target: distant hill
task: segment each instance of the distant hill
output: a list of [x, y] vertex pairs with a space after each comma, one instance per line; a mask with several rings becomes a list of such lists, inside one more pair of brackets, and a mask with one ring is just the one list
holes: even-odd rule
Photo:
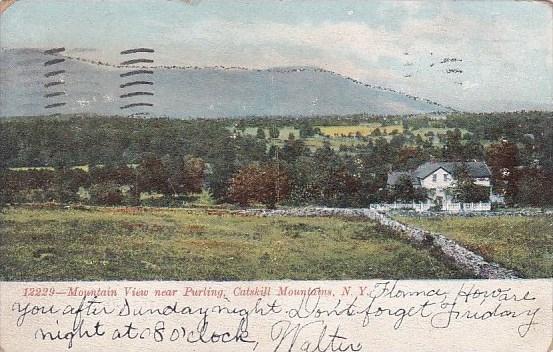
[[[207, 68], [189, 67], [155, 67], [117, 66], [75, 58], [47, 55], [36, 49], [8, 49], [0, 51], [0, 116], [47, 115], [53, 113], [92, 113], [106, 115], [128, 115], [147, 111], [153, 116], [164, 116], [176, 118], [198, 117], [277, 116], [340, 115], [362, 113], [383, 115], [394, 114], [410, 114], [451, 111], [450, 109], [430, 101], [402, 94], [389, 89], [373, 86], [333, 72], [311, 67], [291, 67], [256, 70], [240, 68], [211, 67]], [[139, 74], [123, 77], [119, 76], [129, 71], [142, 70], [153, 71], [153, 74]], [[152, 81], [153, 85], [140, 84], [123, 87], [119, 86], [133, 81]], [[48, 82], [55, 82], [60, 80], [66, 83], [47, 87], [43, 86]], [[51, 61], [45, 66], [46, 61], [65, 58], [65, 62], [56, 63]], [[153, 106], [132, 106], [137, 103], [153, 104]], [[129, 94], [137, 91], [146, 93], [137, 95]], [[49, 72], [54, 72], [51, 77], [44, 77]], [[66, 72], [54, 74], [62, 69]], [[120, 107], [131, 105], [125, 109]]]

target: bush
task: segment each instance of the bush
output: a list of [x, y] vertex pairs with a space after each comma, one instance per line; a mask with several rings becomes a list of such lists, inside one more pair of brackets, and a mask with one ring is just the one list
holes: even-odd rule
[[265, 205], [269, 208], [274, 208], [278, 202], [286, 199], [289, 193], [290, 187], [290, 183], [288, 175], [284, 168], [269, 164], [264, 166], [251, 165], [243, 168], [232, 178], [229, 193], [229, 199], [243, 207], [248, 206], [254, 203], [261, 203]]
[[104, 183], [96, 184], [92, 186], [89, 190], [90, 197], [90, 201], [94, 204], [111, 206], [123, 204], [124, 198], [125, 198], [120, 188], [117, 184], [109, 182]]
[[209, 190], [204, 188], [201, 193], [198, 197], [196, 201], [196, 204], [200, 206], [212, 206], [216, 203], [214, 198], [212, 194]]

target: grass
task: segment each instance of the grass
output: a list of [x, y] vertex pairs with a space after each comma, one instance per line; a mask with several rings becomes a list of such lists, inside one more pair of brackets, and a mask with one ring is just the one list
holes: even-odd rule
[[[312, 137], [303, 138], [305, 145], [312, 151], [322, 147], [325, 142], [329, 143], [331, 148], [338, 151], [341, 145], [350, 146], [365, 145], [367, 142], [363, 140], [354, 138], [357, 132], [362, 136], [370, 139], [381, 138], [385, 138], [388, 142], [392, 139], [393, 135], [391, 135], [392, 131], [397, 130], [398, 134], [402, 134], [404, 131], [403, 125], [399, 124], [384, 126], [380, 123], [362, 123], [358, 125], [344, 125], [314, 126], [321, 130], [321, 135], [316, 135]], [[269, 145], [273, 144], [282, 147], [290, 134], [294, 135], [296, 139], [300, 139], [299, 129], [289, 126], [279, 127], [280, 133], [278, 139], [269, 139], [269, 129], [263, 129]], [[453, 131], [453, 128], [421, 128], [413, 131], [414, 134], [419, 134], [425, 139], [429, 138], [423, 135], [429, 131], [433, 131], [436, 135], [439, 133], [445, 133], [449, 130]], [[246, 127], [243, 133], [251, 136], [255, 136], [257, 132], [257, 127]], [[375, 137], [370, 134], [378, 127], [382, 133], [386, 132], [386, 136]], [[230, 130], [236, 131], [233, 127], [229, 127]], [[464, 134], [467, 130], [461, 130]]]
[[19, 167], [9, 168], [9, 170], [14, 171], [28, 171], [32, 170], [43, 171], [53, 171], [56, 169], [53, 167], [49, 167], [46, 166], [42, 167]]
[[442, 218], [399, 217], [398, 220], [435, 232], [441, 233], [475, 251], [487, 258], [504, 266], [518, 271], [527, 278], [553, 278], [553, 217], [515, 217], [509, 216], [487, 217], [451, 217]]
[[[349, 137], [333, 136], [328, 138], [320, 135], [316, 135], [312, 137], [303, 138], [306, 147], [308, 147], [312, 152], [319, 148], [323, 147], [324, 143], [328, 142], [333, 149], [338, 150], [341, 145], [352, 146], [362, 144], [366, 144], [366, 142]], [[300, 139], [299, 129], [289, 126], [279, 128], [280, 133], [278, 139], [271, 139], [269, 136], [269, 129], [264, 129], [267, 140], [268, 146], [273, 145], [273, 144], [282, 147], [288, 139], [290, 134], [294, 134], [296, 139]], [[257, 128], [253, 127], [247, 127], [244, 131], [245, 135], [255, 136], [257, 132]], [[351, 129], [359, 126], [335, 126], [338, 127], [343, 127]], [[381, 124], [374, 124], [377, 128]]]
[[[39, 167], [17, 167], [9, 168], [9, 170], [14, 171], [20, 171], [39, 170], [54, 171], [55, 169], [54, 167], [46, 166], [41, 166]], [[70, 169], [77, 170], [81, 170], [88, 173], [90, 170], [90, 166], [88, 165], [76, 165], [78, 166], [74, 166], [70, 167]], [[136, 168], [139, 164], [127, 164], [128, 167], [132, 168]], [[101, 165], [94, 165], [97, 167], [104, 167]]]
[[[40, 167], [20, 167], [8, 168], [12, 171], [27, 171], [31, 170], [44, 171], [54, 171], [55, 169], [54, 167], [44, 166]], [[81, 165], [72, 167], [70, 168], [76, 170], [81, 170], [85, 172], [89, 172], [89, 166], [87, 165]]]
[[[431, 132], [436, 136], [439, 134], [445, 134], [449, 131], [453, 132], [456, 129], [452, 128], [437, 128], [432, 127], [428, 128], [420, 128], [415, 130], [411, 130], [414, 135], [420, 135], [424, 140], [430, 139], [425, 135], [429, 132]], [[464, 135], [469, 132], [468, 130], [464, 129], [460, 129], [460, 130], [463, 136]]]
[[362, 136], [367, 136], [371, 134], [374, 130], [378, 128], [382, 132], [386, 131], [387, 134], [390, 134], [393, 130], [397, 130], [400, 135], [403, 131], [403, 127], [401, 124], [395, 125], [386, 126], [382, 126], [378, 123], [373, 123], [369, 124], [363, 124], [348, 126], [318, 126], [318, 127], [323, 135], [327, 135], [332, 137], [341, 135], [348, 136], [348, 135], [355, 136], [358, 131]]
[[[299, 129], [289, 126], [285, 126], [283, 127], [279, 127], [279, 135], [278, 139], [281, 141], [284, 141], [288, 139], [290, 134], [294, 134], [295, 138], [300, 138], [300, 136]], [[244, 134], [252, 136], [256, 136], [257, 134], [257, 127], [246, 127], [244, 131]], [[262, 129], [264, 130], [265, 135], [268, 140], [270, 139], [269, 129], [267, 128]]]
[[[382, 132], [386, 131], [389, 135], [393, 130], [397, 130], [400, 135], [404, 130], [401, 124], [387, 126], [383, 126], [379, 123], [365, 123], [367, 124], [349, 125], [344, 126], [340, 125], [330, 126], [314, 126], [321, 130], [322, 135], [326, 136], [330, 136], [329, 141], [336, 139], [341, 139], [352, 140], [346, 136], [355, 136], [358, 131], [363, 136], [369, 136], [377, 127]], [[279, 127], [279, 134], [278, 141], [283, 142], [289, 138], [290, 133], [294, 135], [296, 139], [300, 138], [299, 129], [289, 126]], [[247, 135], [255, 136], [257, 133], [257, 127], [246, 127], [244, 133]], [[315, 138], [305, 138], [307, 144], [311, 141], [316, 144]], [[270, 139], [268, 129], [264, 129], [265, 135], [267, 139]]]
[[102, 208], [83, 210], [9, 208], [2, 216], [0, 236], [0, 280], [254, 280], [281, 279], [358, 279], [381, 278], [415, 279], [432, 278], [459, 278], [467, 276], [426, 249], [413, 247], [403, 240], [380, 230], [378, 226], [368, 221], [334, 218], [298, 218], [294, 217], [268, 218], [236, 215], [225, 210]]

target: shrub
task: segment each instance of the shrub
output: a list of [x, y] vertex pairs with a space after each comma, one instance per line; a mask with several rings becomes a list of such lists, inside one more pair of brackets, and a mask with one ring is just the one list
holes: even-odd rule
[[102, 205], [106, 205], [110, 206], [123, 204], [124, 196], [120, 188], [116, 183], [106, 182], [93, 185], [89, 190], [90, 197], [90, 201], [95, 204]]
[[229, 191], [229, 199], [243, 207], [247, 206], [253, 203], [261, 203], [270, 208], [274, 208], [279, 201], [283, 200], [288, 196], [290, 188], [290, 183], [288, 175], [284, 169], [273, 164], [261, 165], [263, 166], [251, 165], [242, 168], [238, 172], [232, 179]]

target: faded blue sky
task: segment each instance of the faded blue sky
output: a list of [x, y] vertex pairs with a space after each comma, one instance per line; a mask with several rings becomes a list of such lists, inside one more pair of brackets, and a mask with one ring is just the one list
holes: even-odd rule
[[[427, 98], [462, 109], [477, 111], [527, 109], [553, 109], [552, 9], [547, 4], [525, 1], [343, 1], [230, 1], [204, 0], [192, 5], [176, 0], [20, 0], [0, 17], [0, 44], [2, 48], [25, 47], [56, 47], [96, 49], [92, 51], [72, 50], [71, 54], [115, 63], [119, 61], [119, 51], [136, 45], [156, 48], [156, 64], [211, 66], [218, 65], [258, 68], [303, 65], [316, 66], [342, 73], [369, 83], [380, 85]], [[462, 62], [440, 64], [443, 58], [461, 58]], [[463, 73], [446, 73], [447, 69], [459, 69]]]

